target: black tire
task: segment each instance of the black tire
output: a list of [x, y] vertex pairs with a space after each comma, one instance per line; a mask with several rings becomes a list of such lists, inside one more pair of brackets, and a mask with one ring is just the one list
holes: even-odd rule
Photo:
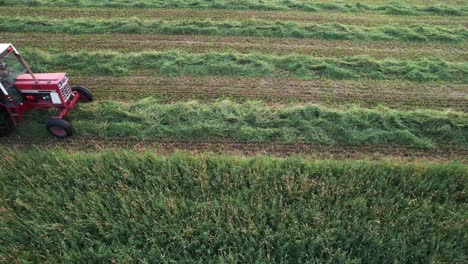
[[11, 118], [10, 114], [5, 109], [1, 108], [0, 109], [0, 136], [4, 136], [9, 134], [13, 129], [14, 125], [13, 121]]
[[50, 118], [52, 119], [49, 119], [46, 125], [47, 129], [51, 135], [52, 135], [58, 138], [65, 138], [73, 135], [73, 128], [67, 121], [60, 119], [54, 118]]
[[79, 97], [78, 102], [82, 103], [86, 103], [94, 101], [93, 100], [93, 96], [90, 90], [87, 88], [83, 86], [73, 86], [72, 89], [72, 91], [76, 91], [80, 95], [80, 99]]

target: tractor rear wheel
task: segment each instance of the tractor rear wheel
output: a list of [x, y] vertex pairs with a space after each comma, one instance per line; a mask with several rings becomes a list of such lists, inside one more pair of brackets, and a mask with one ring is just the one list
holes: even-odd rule
[[14, 124], [9, 113], [4, 109], [0, 108], [0, 136], [3, 136], [8, 134], [13, 130]]
[[92, 102], [93, 100], [93, 96], [90, 90], [87, 88], [83, 86], [73, 86], [72, 89], [72, 91], [76, 91], [80, 96], [78, 100], [78, 102], [83, 103]]
[[47, 129], [49, 133], [58, 138], [65, 138], [71, 136], [73, 133], [73, 127], [66, 121], [62, 119], [52, 118], [50, 119], [49, 119], [46, 125]]

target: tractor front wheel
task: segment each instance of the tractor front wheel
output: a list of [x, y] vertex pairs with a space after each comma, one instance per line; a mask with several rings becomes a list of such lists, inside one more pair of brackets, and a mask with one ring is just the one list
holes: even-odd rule
[[83, 86], [73, 86], [72, 89], [72, 91], [76, 91], [79, 95], [80, 96], [78, 100], [78, 102], [83, 103], [92, 102], [93, 100], [93, 96], [90, 90], [87, 88]]
[[14, 126], [13, 120], [12, 120], [10, 115], [9, 112], [4, 109], [0, 108], [0, 136], [3, 136], [9, 134], [12, 130]]
[[50, 118], [52, 119], [49, 119], [46, 125], [47, 129], [49, 133], [58, 138], [65, 138], [71, 136], [73, 133], [73, 128], [67, 121], [60, 119], [54, 118]]

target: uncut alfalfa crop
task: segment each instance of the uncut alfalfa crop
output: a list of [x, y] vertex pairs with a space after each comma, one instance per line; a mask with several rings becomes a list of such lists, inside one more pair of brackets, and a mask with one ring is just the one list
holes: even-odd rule
[[73, 262], [77, 260], [94, 263], [101, 262], [162, 262], [170, 260], [177, 262], [266, 262], [389, 263], [404, 262], [427, 263], [435, 260], [447, 263], [462, 263], [465, 257], [465, 241], [467, 166], [459, 163], [439, 164], [395, 164], [383, 162], [349, 161], [313, 161], [294, 158], [278, 159], [263, 157], [250, 158], [177, 155], [162, 157], [153, 154], [113, 150], [94, 153], [68, 153], [57, 150], [35, 150], [7, 151], [3, 147], [0, 151], [0, 188], [2, 192], [0, 203], [0, 251], [3, 258], [20, 262]]

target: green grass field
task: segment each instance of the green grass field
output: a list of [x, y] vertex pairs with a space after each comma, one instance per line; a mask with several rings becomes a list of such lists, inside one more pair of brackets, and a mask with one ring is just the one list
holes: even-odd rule
[[14, 43], [35, 72], [67, 72], [73, 84], [84, 84], [94, 92], [94, 103], [77, 105], [66, 118], [74, 127], [73, 139], [61, 140], [51, 138], [45, 128], [46, 120], [57, 113], [51, 110], [30, 111], [12, 134], [0, 139], [0, 263], [384, 263], [467, 263], [468, 103], [468, 2], [461, 0], [436, 1], [300, 0], [0, 0], [0, 43]]
[[[65, 262], [83, 261], [88, 262], [163, 262], [169, 260], [180, 262], [313, 262], [325, 263], [463, 262], [465, 258], [465, 238], [467, 166], [457, 163], [443, 164], [396, 164], [383, 162], [308, 161], [295, 158], [275, 159], [264, 157], [253, 158], [176, 155], [165, 157], [119, 150], [93, 153], [65, 153], [60, 151], [36, 149], [24, 152], [2, 151], [0, 157], [5, 160], [0, 170], [2, 228], [0, 232], [2, 243], [1, 251], [5, 261], [55, 262], [58, 258]], [[24, 166], [25, 161], [32, 166]]]

